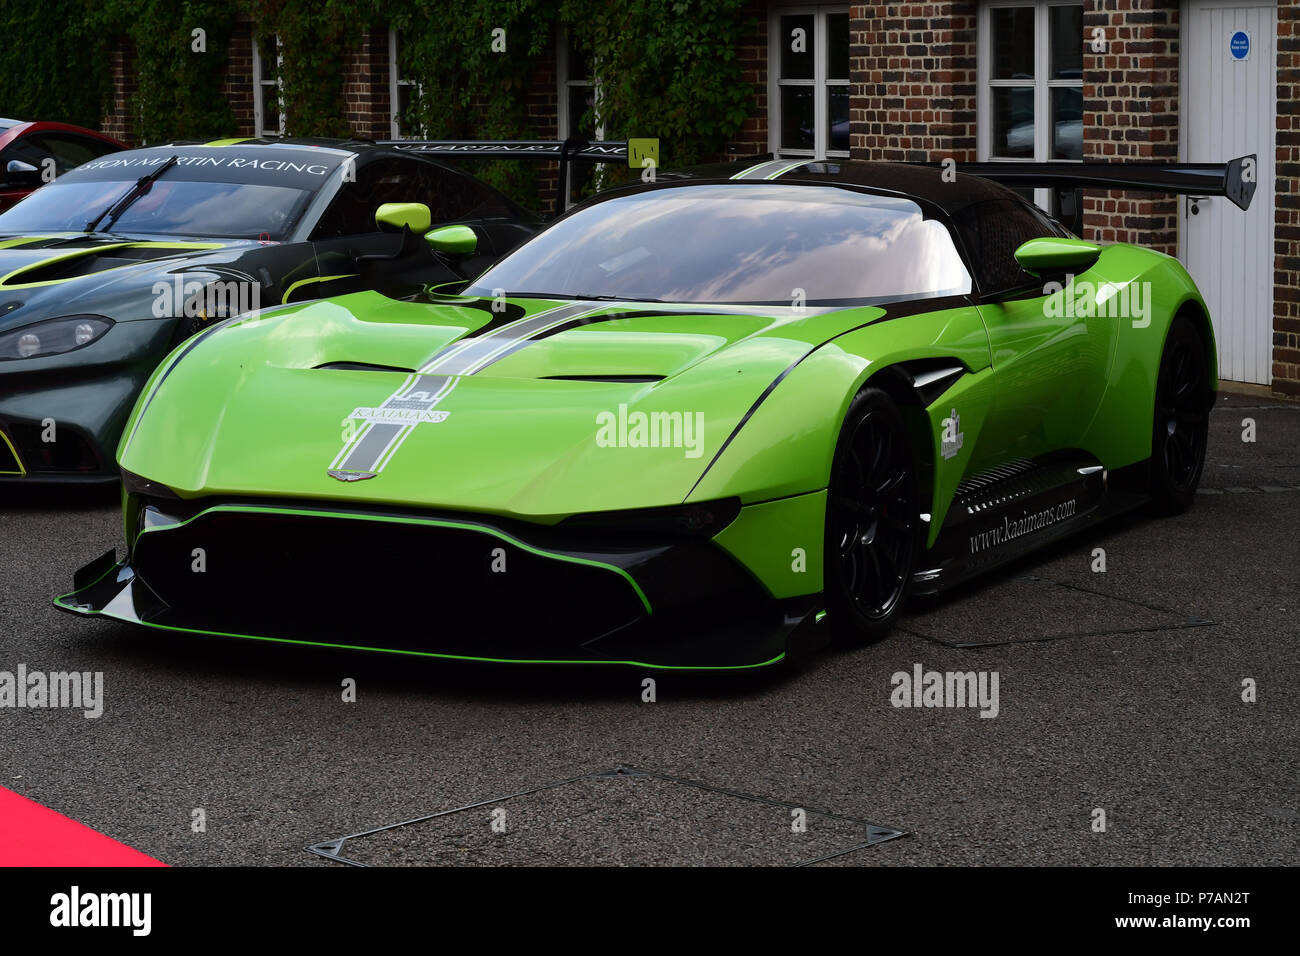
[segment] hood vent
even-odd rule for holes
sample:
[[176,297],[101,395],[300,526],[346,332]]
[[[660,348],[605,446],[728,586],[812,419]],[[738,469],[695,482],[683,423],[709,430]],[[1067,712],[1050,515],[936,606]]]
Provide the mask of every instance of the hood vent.
[[321,370],[352,370],[386,372],[396,372],[406,374],[414,373],[414,369],[401,367],[364,363],[342,361],[323,364],[314,368]]
[[661,381],[666,377],[662,375],[621,375],[613,374],[607,375],[592,374],[588,375],[559,375],[541,376],[546,380],[581,381],[607,383],[632,384],[648,383]]

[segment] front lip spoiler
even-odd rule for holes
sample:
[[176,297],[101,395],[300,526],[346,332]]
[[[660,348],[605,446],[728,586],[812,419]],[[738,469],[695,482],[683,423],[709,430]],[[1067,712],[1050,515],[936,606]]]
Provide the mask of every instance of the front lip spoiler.
[[97,616],[166,631],[347,650],[409,655],[417,657],[505,664],[616,665],[649,669],[714,671],[759,669],[813,651],[824,644],[828,630],[820,624],[821,595],[813,595],[779,601],[769,599],[762,608],[739,606],[705,622],[703,617],[676,616],[669,627],[648,616],[599,639],[585,643],[538,640],[537,653],[526,656],[493,655],[490,636],[483,636],[481,646],[429,647],[360,645],[330,634],[317,641],[265,633],[243,633],[213,629],[200,611],[172,608],[158,596],[127,561],[117,561],[116,552],[110,550],[75,573],[73,590],[54,599],[56,609],[81,616]]

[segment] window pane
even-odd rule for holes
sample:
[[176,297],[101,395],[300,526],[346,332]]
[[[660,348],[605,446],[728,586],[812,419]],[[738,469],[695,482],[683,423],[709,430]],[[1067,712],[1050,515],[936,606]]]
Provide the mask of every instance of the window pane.
[[1073,87],[1051,88],[1051,107],[1053,126],[1051,133],[1052,158],[1064,160],[1083,160],[1082,128],[1082,115],[1083,93],[1081,88]]
[[781,149],[805,149],[810,150],[814,148],[814,88],[810,86],[780,87],[781,133]]
[[780,21],[780,34],[777,39],[781,50],[781,64],[780,79],[814,79],[814,15],[781,16]]
[[577,49],[571,37],[566,36],[567,76],[563,78],[569,81],[590,79],[589,67],[585,55]]
[[277,63],[278,55],[278,51],[273,44],[268,50],[259,45],[261,79],[264,81],[272,79],[276,77],[278,72],[278,67]]
[[280,115],[278,107],[278,101],[277,90],[273,87],[263,87],[264,94],[263,127],[259,134],[279,135],[280,125]]
[[594,104],[594,88],[575,86],[568,88],[568,103],[570,135],[578,135],[593,139],[595,132],[595,116],[592,108]]
[[1082,6],[1058,6],[1049,8],[1050,22],[1050,77],[1057,79],[1082,79],[1083,15]]
[[849,88],[845,86],[829,87],[828,93],[829,99],[829,120],[830,124],[829,141],[829,149],[846,151],[850,149],[849,96]]
[[1015,157],[1034,158],[1034,88],[991,88],[992,118],[992,154],[999,157]]
[[1026,79],[1034,77],[1034,26],[1035,8],[1031,7],[995,8],[990,12],[991,26],[992,77],[996,79]]
[[848,79],[850,65],[849,16],[846,12],[842,14],[832,14],[827,17],[827,39],[828,47],[827,76],[831,79]]

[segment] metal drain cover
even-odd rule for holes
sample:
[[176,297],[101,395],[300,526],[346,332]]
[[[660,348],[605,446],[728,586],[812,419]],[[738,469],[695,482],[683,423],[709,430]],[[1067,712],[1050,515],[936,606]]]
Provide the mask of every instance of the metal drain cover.
[[904,831],[862,820],[636,768],[619,767],[612,770],[584,775],[308,846],[309,852],[339,862],[362,866],[493,866],[804,865],[834,858],[904,835]]

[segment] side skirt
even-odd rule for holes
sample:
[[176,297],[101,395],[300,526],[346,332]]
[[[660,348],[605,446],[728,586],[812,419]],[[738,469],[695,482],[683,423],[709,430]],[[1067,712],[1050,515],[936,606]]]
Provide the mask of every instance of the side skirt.
[[962,482],[934,546],[922,556],[912,577],[912,594],[934,595],[1112,516],[1135,508],[1147,501],[1147,460],[1109,473],[1098,460],[1081,451],[1067,451],[1038,459],[1013,461]]

